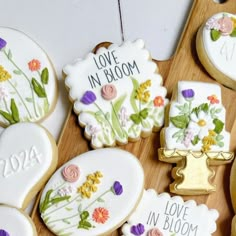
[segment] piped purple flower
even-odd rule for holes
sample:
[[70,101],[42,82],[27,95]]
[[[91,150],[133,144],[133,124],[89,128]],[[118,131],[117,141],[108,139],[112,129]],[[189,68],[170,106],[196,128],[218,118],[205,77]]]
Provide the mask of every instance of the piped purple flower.
[[0,38],[0,50],[4,48],[5,47],[7,43],[4,39]]
[[0,236],[10,236],[10,234],[6,231],[2,229],[0,229]]
[[96,101],[96,95],[91,91],[86,91],[80,101],[84,104],[87,105],[91,104]]
[[120,183],[119,181],[115,181],[112,187],[112,192],[116,195],[121,195],[123,192],[123,187]]
[[139,236],[143,234],[145,230],[144,225],[140,223],[136,225],[133,225],[130,230],[130,232],[134,235]]
[[182,90],[182,94],[185,99],[188,100],[192,99],[194,97],[195,93],[193,89],[185,89],[187,90]]

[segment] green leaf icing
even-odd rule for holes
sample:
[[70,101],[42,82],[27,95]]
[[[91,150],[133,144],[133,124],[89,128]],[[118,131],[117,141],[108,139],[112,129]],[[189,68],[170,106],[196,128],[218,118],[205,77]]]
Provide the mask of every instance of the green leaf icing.
[[12,97],[11,102],[11,107],[12,117],[15,122],[19,122],[20,120],[19,116],[19,112],[16,104],[14,99]]
[[222,129],[223,131],[224,124],[221,120],[217,119],[214,119],[213,122],[215,125],[214,131],[218,134],[221,133]]
[[200,140],[198,136],[199,135],[195,135],[193,140],[191,141],[193,145],[196,145]]
[[235,27],[233,31],[230,35],[232,37],[236,37],[236,29]]
[[41,77],[41,82],[44,84],[48,84],[49,77],[49,73],[47,68],[45,68],[42,70]]
[[10,124],[14,124],[15,122],[11,114],[7,112],[0,110],[0,115],[2,115]]
[[32,78],[32,84],[34,91],[37,95],[37,96],[41,98],[45,98],[46,97],[46,93],[45,90],[39,83],[35,78]]
[[217,41],[220,37],[221,35],[220,31],[213,29],[211,29],[211,38],[213,41]]
[[175,127],[182,129],[186,128],[189,122],[189,118],[185,115],[178,115],[180,116],[170,117],[170,121],[172,122]]

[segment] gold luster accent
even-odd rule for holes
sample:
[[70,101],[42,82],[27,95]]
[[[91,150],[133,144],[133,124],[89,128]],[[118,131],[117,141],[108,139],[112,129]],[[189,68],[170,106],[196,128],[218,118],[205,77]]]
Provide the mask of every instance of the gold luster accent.
[[233,152],[222,152],[224,151],[215,152],[211,151],[207,152],[199,151],[183,150],[179,150],[175,149],[169,150],[161,147],[158,151],[160,161],[171,163],[177,163],[177,165],[172,171],[172,176],[175,180],[170,186],[170,191],[177,194],[186,195],[193,195],[208,194],[212,192],[216,191],[216,186],[209,182],[215,174],[214,170],[210,169],[210,165],[220,165],[229,163],[233,160],[234,156]]

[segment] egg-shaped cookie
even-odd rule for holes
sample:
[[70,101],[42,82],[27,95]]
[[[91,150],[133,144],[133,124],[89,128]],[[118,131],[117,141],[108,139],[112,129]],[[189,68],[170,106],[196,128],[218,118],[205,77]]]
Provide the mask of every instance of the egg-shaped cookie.
[[136,207],[142,197],[144,182],[144,175],[142,167],[137,158],[130,153],[119,149],[111,148],[105,148],[92,151],[79,155],[65,164],[57,170],[48,182],[42,193],[39,209],[43,220],[47,227],[56,235],[81,235],[85,236],[109,234],[123,224],[131,213]]
[[37,122],[41,121],[49,115],[55,107],[57,95],[57,80],[53,65],[46,53],[38,44],[25,34],[15,29],[0,27],[0,125],[6,126],[20,122]]

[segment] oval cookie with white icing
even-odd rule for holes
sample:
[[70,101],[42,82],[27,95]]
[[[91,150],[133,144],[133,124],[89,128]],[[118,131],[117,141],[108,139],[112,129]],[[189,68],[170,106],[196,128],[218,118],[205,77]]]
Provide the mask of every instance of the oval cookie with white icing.
[[10,126],[3,131],[0,136],[0,188],[5,190],[0,193],[0,203],[10,205],[19,208],[25,209],[30,201],[37,193],[44,184],[55,169],[57,164],[57,147],[52,135],[42,127],[33,123],[19,123]]
[[85,128],[85,136],[91,140],[91,147],[98,148],[105,146],[113,146],[117,143],[124,144],[129,141],[137,141],[140,137],[146,137],[150,135],[153,130],[157,132],[163,124],[164,120],[164,109],[168,101],[165,97],[166,95],[166,90],[162,85],[162,78],[158,71],[158,67],[152,60],[150,54],[146,49],[143,40],[139,40],[132,42],[126,42],[119,46],[112,43],[108,48],[100,47],[95,54],[91,53],[83,60],[79,59],[72,64],[66,65],[63,71],[66,75],[65,83],[69,90],[69,97],[74,103],[74,111],[78,116],[79,124]]
[[24,236],[37,236],[37,234],[35,226],[33,222],[30,217],[25,214],[24,212],[12,207],[7,206],[3,205],[0,205],[0,235],[7,236],[21,235]]
[[81,235],[85,236],[94,235],[104,235],[110,233],[124,223],[131,212],[135,209],[141,198],[143,192],[144,178],[143,170],[137,158],[128,152],[119,149],[111,148],[101,149],[88,152],[74,158],[57,170],[47,184],[43,191],[40,203],[40,210],[41,216],[44,222],[51,231],[57,235]]
[[36,43],[26,35],[19,31],[8,28],[0,27],[0,124],[3,126],[7,126],[16,123],[25,121],[35,122],[40,121],[46,117],[51,113],[55,106],[57,95],[57,81],[53,66],[45,52],[41,49],[37,43]]
[[200,28],[197,35],[196,46],[198,56],[202,64],[210,75],[215,79],[222,84],[235,90],[236,90],[236,32],[236,16],[229,13],[225,13],[221,12],[221,13],[216,14],[207,20]]

